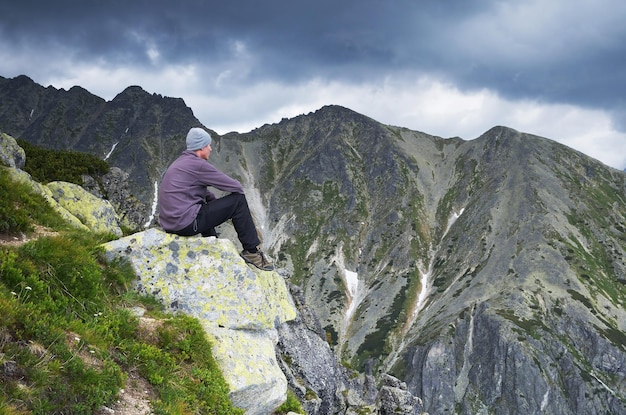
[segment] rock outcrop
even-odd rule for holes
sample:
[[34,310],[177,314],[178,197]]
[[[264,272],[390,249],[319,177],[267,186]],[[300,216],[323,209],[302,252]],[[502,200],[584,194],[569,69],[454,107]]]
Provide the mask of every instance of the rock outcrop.
[[379,392],[374,377],[357,373],[344,367],[339,363],[325,339],[315,316],[305,304],[299,288],[293,285],[290,292],[284,279],[276,272],[261,271],[250,267],[241,259],[233,243],[226,239],[195,237],[180,237],[152,228],[147,230],[104,244],[105,255],[109,260],[122,259],[130,261],[138,277],[136,288],[139,292],[156,297],[169,311],[187,313],[201,322],[213,344],[213,353],[231,390],[230,397],[235,406],[245,409],[247,415],[268,414],[285,401],[288,386],[296,394],[307,414],[316,415],[342,413],[421,414],[421,401],[406,390],[406,385],[389,375]]
[[296,309],[283,279],[277,273],[254,270],[243,261],[233,243],[225,239],[175,236],[153,228],[103,245],[108,259],[123,258],[130,261],[138,276],[137,289],[141,292],[155,296],[172,312],[183,312],[199,319],[213,343],[213,353],[231,389],[231,398],[234,405],[245,409],[249,415],[270,413],[286,399],[287,381],[276,359],[275,348],[278,337],[277,327],[296,318]]
[[105,233],[110,232],[117,236],[122,236],[122,232],[119,226],[118,218],[116,212],[111,204],[108,200],[101,199],[93,195],[80,186],[72,183],[57,181],[46,184],[46,188],[50,191],[50,196],[60,207],[65,209],[91,230],[97,233]]
[[0,133],[0,163],[8,169],[9,174],[15,181],[23,183],[42,195],[53,208],[74,227],[99,233],[110,233],[118,236],[122,235],[116,211],[109,201],[96,197],[78,185],[65,182],[51,182],[46,185],[39,183],[32,179],[30,175],[21,169],[25,166],[25,159],[24,150],[19,146],[14,138],[4,133]]
[[17,143],[14,138],[7,134],[0,132],[0,164],[7,167],[21,169],[25,166],[25,152]]
[[385,374],[381,377],[383,383],[377,398],[376,407],[380,415],[412,415],[417,413],[418,407],[421,412],[422,405],[421,399],[417,398],[409,392],[406,384],[389,375]]
[[102,176],[99,184],[93,177],[86,175],[82,177],[83,181],[82,186],[91,193],[100,198],[108,200],[118,214],[120,225],[130,229],[139,231],[147,227],[152,220],[151,216],[146,219],[143,212],[144,210],[144,204],[131,192],[130,181],[130,175],[126,172],[117,167],[113,166],[107,173]]

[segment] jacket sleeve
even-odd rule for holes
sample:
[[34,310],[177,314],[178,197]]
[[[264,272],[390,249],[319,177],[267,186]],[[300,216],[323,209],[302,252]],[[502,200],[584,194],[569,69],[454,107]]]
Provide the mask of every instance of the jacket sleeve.
[[[223,191],[235,193],[244,193],[243,188],[240,182],[232,178],[220,171],[211,164],[205,161],[200,172],[201,176],[200,179],[204,185],[210,186]],[[208,193],[207,196],[211,196]]]

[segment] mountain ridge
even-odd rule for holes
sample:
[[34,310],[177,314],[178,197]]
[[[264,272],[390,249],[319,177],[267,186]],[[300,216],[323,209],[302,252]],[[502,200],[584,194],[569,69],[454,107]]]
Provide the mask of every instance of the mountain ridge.
[[[275,223],[295,212],[296,219],[278,227],[295,241],[281,244],[281,254],[290,253],[294,262],[308,267],[295,272],[295,280],[304,285],[307,298],[320,317],[336,351],[366,371],[381,368],[407,381],[416,395],[424,397],[427,410],[475,413],[476,407],[467,402],[479,402],[482,409],[498,407],[500,412],[519,407],[565,414],[575,406],[580,411],[593,411],[605,404],[567,396],[552,378],[566,379],[578,388],[593,390],[598,381],[587,375],[602,357],[596,354],[564,359],[556,350],[560,347],[570,353],[589,348],[588,342],[602,344],[603,354],[616,362],[609,370],[621,374],[624,345],[624,232],[624,174],[554,141],[496,126],[474,141],[444,140],[396,127],[367,128],[368,117],[340,121],[342,126],[311,128],[306,118],[289,120],[251,132],[245,141],[256,135],[258,142],[274,136],[271,145],[284,152],[281,135],[296,137],[305,144],[296,150],[305,153],[296,168],[282,168],[286,175],[271,189],[267,205]],[[479,361],[471,333],[482,333],[503,341],[527,367],[533,382],[512,377],[506,380],[507,396],[494,394],[489,372],[472,372],[476,366],[456,366],[455,361]],[[437,367],[428,354],[449,337],[447,329],[460,327],[452,341],[464,350],[440,349],[452,358],[438,371],[428,371],[413,361]],[[512,369],[499,355],[505,350],[483,348],[484,366]],[[605,388],[613,412],[622,412],[623,398],[611,388]],[[356,294],[349,293],[346,272],[355,272],[363,276]],[[456,400],[442,404],[426,387],[448,391]],[[596,314],[602,315],[595,325],[596,334],[573,333],[583,330]],[[353,320],[346,324],[343,319],[354,298],[358,300]],[[544,334],[546,340],[525,348],[517,344]],[[604,293],[594,292],[593,284],[580,282],[586,278],[607,287]],[[259,166],[258,173],[280,169],[280,163]],[[545,379],[543,392],[538,394],[535,379]],[[468,329],[478,321],[493,330]],[[410,156],[397,153],[399,148],[414,148]],[[518,389],[529,398],[523,400],[509,392]],[[565,309],[570,314],[566,317],[576,330],[561,321]],[[372,167],[361,161],[368,157],[379,162]],[[217,157],[231,156],[225,146]],[[549,350],[549,359],[533,360]],[[246,169],[259,161],[246,158]],[[310,154],[311,142],[317,142],[317,152]],[[441,379],[425,386],[424,378]],[[503,288],[502,294],[487,287],[491,285]],[[281,161],[268,153],[263,159]],[[562,372],[546,369],[556,365]],[[425,342],[432,347],[415,348]],[[367,224],[361,233],[358,223]],[[608,252],[596,240],[608,245]]]
[[158,94],[150,94],[138,86],[129,86],[110,101],[98,97],[81,87],[75,86],[67,90],[40,86],[24,75],[12,79],[0,78],[0,121],[3,131],[14,137],[23,139],[33,144],[52,149],[68,149],[90,153],[107,160],[111,166],[122,168],[128,175],[125,181],[139,202],[134,208],[141,211],[140,219],[134,224],[139,227],[149,220],[152,213],[152,198],[154,194],[154,183],[159,181],[162,173],[172,160],[172,155],[177,154],[184,149],[184,137],[189,126],[202,126],[181,98],[164,97]]

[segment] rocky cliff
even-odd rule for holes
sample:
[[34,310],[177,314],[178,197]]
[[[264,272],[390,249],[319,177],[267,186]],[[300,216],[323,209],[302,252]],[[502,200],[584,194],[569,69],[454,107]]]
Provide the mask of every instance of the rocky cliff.
[[302,297],[317,317],[335,355],[355,368],[379,378],[388,372],[405,382],[411,394],[421,397],[428,413],[626,413],[626,262],[626,174],[548,139],[497,126],[474,140],[446,139],[383,124],[342,107],[328,106],[318,111],[262,127],[245,134],[229,134],[217,138],[211,162],[242,181],[264,237],[265,248],[301,290]]

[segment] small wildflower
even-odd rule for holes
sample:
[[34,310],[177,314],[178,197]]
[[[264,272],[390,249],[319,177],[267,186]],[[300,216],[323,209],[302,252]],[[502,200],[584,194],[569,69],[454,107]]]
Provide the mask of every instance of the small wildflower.
[[80,337],[75,337],[75,341],[80,342]]
[[29,286],[26,286],[25,289],[27,290],[31,290],[33,289]]
[[17,296],[17,293],[13,291],[11,291],[11,294],[15,296]]

